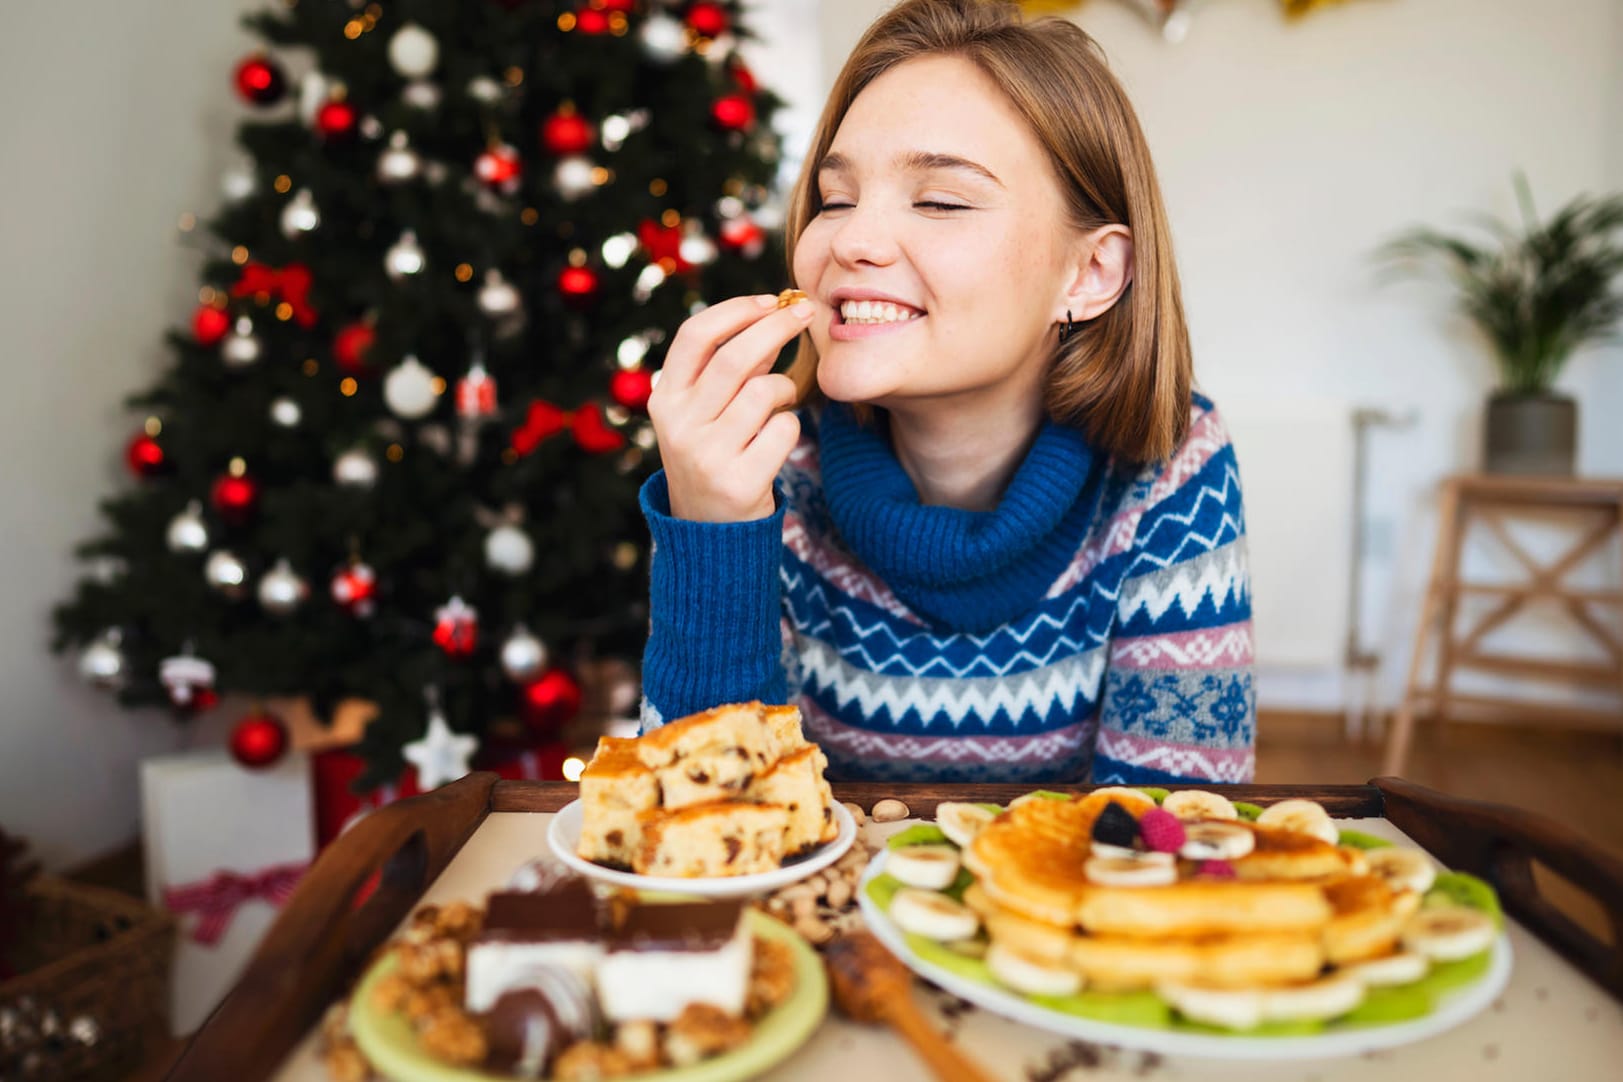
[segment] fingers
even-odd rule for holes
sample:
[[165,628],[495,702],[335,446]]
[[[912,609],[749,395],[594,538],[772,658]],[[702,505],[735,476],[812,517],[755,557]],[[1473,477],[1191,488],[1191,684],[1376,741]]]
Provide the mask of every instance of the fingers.
[[715,351],[684,395],[694,416],[707,419],[720,416],[747,381],[769,372],[783,347],[808,325],[816,309],[810,302],[803,302],[802,306],[773,312],[743,330]]
[[661,383],[669,383],[673,391],[684,390],[693,383],[716,348],[775,308],[777,298],[767,295],[748,295],[729,299],[709,307],[685,320],[677,331],[662,366]]

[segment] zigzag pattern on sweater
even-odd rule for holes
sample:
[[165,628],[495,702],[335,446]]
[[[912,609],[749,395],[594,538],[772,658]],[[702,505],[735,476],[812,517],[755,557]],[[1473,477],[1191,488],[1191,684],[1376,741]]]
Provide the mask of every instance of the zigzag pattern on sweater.
[[802,703],[807,735],[822,747],[829,759],[831,773],[838,775],[856,768],[860,776],[873,776],[875,765],[884,765],[880,777],[923,781],[936,777],[964,777],[964,769],[984,768],[1002,778],[1011,767],[1017,780],[1069,779],[1083,776],[1087,762],[1091,721],[1079,722],[1062,729],[1022,737],[930,736],[882,733],[850,726],[811,703]]
[[1195,669],[1248,666],[1254,662],[1254,644],[1249,625],[1229,625],[1221,627],[1120,639],[1112,644],[1110,664],[1113,669]]
[[1209,599],[1219,611],[1228,603],[1249,602],[1247,554],[1243,542],[1236,540],[1192,558],[1128,580],[1123,584],[1119,596],[1118,612],[1123,623],[1130,621],[1142,610],[1151,621],[1160,622],[1175,603],[1185,616],[1193,615],[1204,600]]
[[1096,780],[1109,769],[1105,760],[1192,779],[1203,779],[1220,782],[1244,782],[1254,774],[1254,751],[1250,748],[1228,750],[1145,741],[1102,728],[1098,733],[1095,766]]

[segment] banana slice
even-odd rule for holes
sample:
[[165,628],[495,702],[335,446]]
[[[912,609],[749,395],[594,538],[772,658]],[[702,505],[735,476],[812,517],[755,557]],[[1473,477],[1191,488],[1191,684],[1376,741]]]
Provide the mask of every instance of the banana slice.
[[1238,1030],[1252,1029],[1262,1021],[1264,997],[1262,992],[1252,989],[1209,988],[1177,982],[1162,982],[1156,986],[1156,992],[1188,1020]]
[[1091,856],[1084,862],[1084,873],[1091,882],[1104,886],[1140,887],[1169,885],[1177,881],[1177,869],[1169,854],[1140,854],[1130,857]]
[[1354,877],[1365,876],[1371,874],[1371,869],[1366,851],[1353,846],[1341,845],[1337,849],[1346,866],[1346,874]]
[[1429,969],[1429,962],[1424,955],[1409,951],[1400,951],[1389,955],[1350,965],[1340,967],[1339,971],[1353,977],[1368,987],[1379,987],[1408,984],[1423,977]]
[[1081,989],[1083,981],[1081,974],[1075,970],[1035,960],[1017,951],[998,943],[993,943],[986,953],[985,959],[994,977],[1015,991],[1033,995],[1061,996],[1074,994]]
[[1383,879],[1395,890],[1409,890],[1422,895],[1431,888],[1436,878],[1435,868],[1428,856],[1418,849],[1396,846],[1371,850],[1364,854],[1371,873]]
[[960,864],[959,853],[954,847],[942,844],[927,844],[904,847],[888,851],[885,864],[885,871],[908,886],[931,890],[941,890],[951,885],[957,877]]
[[1365,985],[1357,978],[1344,974],[1334,974],[1308,984],[1266,989],[1262,996],[1262,1014],[1266,1021],[1317,1021],[1335,1018],[1357,1007],[1365,997]]
[[1126,859],[1132,859],[1143,856],[1148,856],[1150,852],[1126,846],[1122,846],[1098,841],[1090,841],[1088,853],[1092,856]]
[[1250,829],[1235,822],[1206,821],[1189,823],[1185,829],[1186,837],[1184,845],[1180,848],[1179,855],[1190,860],[1232,860],[1244,856],[1252,851],[1255,845],[1255,835]]
[[965,802],[945,802],[938,805],[936,811],[936,824],[949,839],[961,848],[967,847],[981,831],[996,818],[996,814],[979,805]]
[[1462,959],[1478,953],[1492,945],[1496,930],[1492,919],[1481,911],[1460,906],[1439,906],[1419,910],[1410,918],[1401,935],[1403,946],[1436,961],[1452,961]]
[[1339,834],[1323,806],[1317,802],[1303,799],[1287,799],[1267,807],[1256,820],[1259,825],[1309,834],[1334,845],[1338,842]]
[[1190,822],[1201,820],[1238,820],[1238,813],[1232,801],[1222,795],[1203,790],[1180,790],[1170,793],[1163,801],[1161,807],[1183,821]]
[[965,939],[974,936],[979,926],[979,920],[975,913],[951,898],[933,891],[911,888],[904,888],[896,892],[891,901],[889,914],[901,930],[937,941],[951,941]]

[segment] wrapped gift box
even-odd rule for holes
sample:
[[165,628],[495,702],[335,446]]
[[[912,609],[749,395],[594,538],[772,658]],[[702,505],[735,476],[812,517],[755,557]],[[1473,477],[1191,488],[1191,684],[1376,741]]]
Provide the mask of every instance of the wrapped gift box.
[[178,919],[171,997],[171,1028],[176,1037],[195,1031],[231,987],[315,852],[309,758],[291,753],[271,767],[250,771],[220,749],[144,759],[141,770],[147,890],[152,904],[168,908]]

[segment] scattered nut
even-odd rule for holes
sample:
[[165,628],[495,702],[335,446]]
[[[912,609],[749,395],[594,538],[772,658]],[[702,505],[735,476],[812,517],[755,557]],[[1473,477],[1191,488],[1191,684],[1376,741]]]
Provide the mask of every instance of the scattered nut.
[[827,878],[822,874],[815,874],[802,881],[802,885],[813,898],[821,898],[826,892],[828,884]]
[[827,924],[813,916],[795,919],[794,928],[797,933],[814,945],[821,945],[833,938],[833,930]]
[[880,823],[891,822],[903,820],[910,816],[910,810],[904,802],[893,798],[889,798],[879,801],[874,805],[871,815],[874,821]]
[[324,1057],[325,1065],[329,1075],[336,1082],[366,1082],[373,1077],[370,1065],[354,1043],[344,1043],[335,1045],[327,1050]]
[[860,828],[865,824],[867,816],[861,806],[853,802],[842,802],[844,808],[850,813],[857,827]]
[[827,900],[830,907],[836,910],[844,909],[851,901],[853,894],[853,887],[849,880],[843,879],[838,879],[830,883],[827,895]]
[[817,907],[816,898],[808,894],[800,894],[793,899],[791,907],[794,922],[798,922],[812,917],[815,913]]

